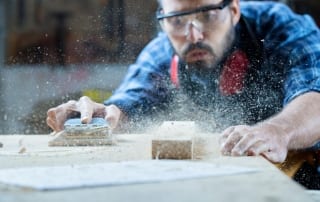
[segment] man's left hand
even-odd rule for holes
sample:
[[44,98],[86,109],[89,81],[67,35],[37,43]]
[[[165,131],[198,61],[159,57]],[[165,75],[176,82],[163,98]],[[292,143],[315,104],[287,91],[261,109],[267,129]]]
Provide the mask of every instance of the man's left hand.
[[237,156],[241,156],[245,155],[250,156],[262,155],[263,156],[272,162],[277,163],[283,162],[286,158],[288,150],[288,136],[283,129],[281,125],[268,122],[263,122],[253,126],[243,125],[233,126],[228,128],[221,134],[219,142],[222,154],[226,155]]

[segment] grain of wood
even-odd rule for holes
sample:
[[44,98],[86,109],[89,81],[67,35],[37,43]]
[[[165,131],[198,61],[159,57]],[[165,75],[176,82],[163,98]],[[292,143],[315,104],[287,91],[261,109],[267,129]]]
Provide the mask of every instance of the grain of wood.
[[192,159],[193,157],[193,147],[192,140],[152,140],[152,158],[155,159]]

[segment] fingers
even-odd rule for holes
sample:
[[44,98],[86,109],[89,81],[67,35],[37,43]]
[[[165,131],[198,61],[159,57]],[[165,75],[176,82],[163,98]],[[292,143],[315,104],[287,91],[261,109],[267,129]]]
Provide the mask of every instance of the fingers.
[[252,155],[258,155],[263,152],[267,151],[267,147],[265,146],[268,144],[263,144],[263,139],[261,139],[261,134],[259,134],[249,126],[239,125],[241,126],[234,126],[227,129],[222,133],[220,140],[221,150],[222,154],[227,155],[235,156]]
[[47,113],[47,125],[55,131],[58,132],[64,129],[64,125],[65,121],[69,118],[76,117],[80,115],[82,123],[87,124],[85,123],[90,123],[93,117],[105,117],[106,119],[110,119],[110,121],[114,127],[117,125],[121,115],[120,109],[115,106],[110,107],[109,111],[110,115],[106,116],[106,109],[104,105],[93,101],[87,96],[83,96],[77,101],[72,100],[58,106],[54,108],[49,109]]
[[119,122],[120,118],[122,115],[122,113],[120,109],[114,105],[110,105],[105,107],[106,113],[105,119],[107,120],[110,125],[111,130],[112,129],[116,128]]
[[46,121],[48,126],[52,129],[57,132],[61,131],[64,127],[63,128],[64,123],[68,117],[72,116],[72,115],[76,110],[75,103],[77,102],[72,100],[66,103],[65,103],[53,108],[50,108],[47,112],[47,117]]
[[234,146],[241,140],[242,136],[242,135],[239,130],[239,128],[242,126],[234,126],[227,128],[222,134],[219,141],[221,146],[221,150],[222,154],[226,155],[230,155],[232,150],[233,150]]
[[278,150],[267,149],[269,150],[262,152],[261,151],[261,155],[270,161],[274,163],[281,163],[285,161],[287,156],[287,152],[289,152],[285,149],[280,151]]
[[240,156],[246,155],[250,156],[254,156],[261,155],[270,161],[276,163],[283,162],[287,155],[287,147],[283,140],[282,136],[278,130],[273,130],[269,127],[261,127],[262,125],[257,126],[237,126],[231,127],[225,130],[222,134],[220,138],[221,151],[223,155]]
[[232,132],[231,135],[229,135],[223,147],[222,152],[222,153],[227,154],[232,154],[235,147],[241,139],[242,138],[242,134],[238,132]]
[[49,127],[53,130],[57,132],[61,131],[62,130],[60,126],[58,125],[57,124],[56,117],[55,108],[50,108],[52,109],[49,109],[47,113],[47,117],[46,122]]
[[79,102],[72,100],[71,100],[56,107],[52,108],[50,108],[47,112],[47,119],[46,121],[48,126],[55,131],[58,132],[64,129],[64,124],[67,119],[72,117],[76,117],[79,113],[79,112],[84,114],[80,115],[83,117],[84,122],[89,122],[91,121],[92,113],[92,106],[90,105],[90,101],[92,102],[89,98],[83,99],[85,98],[80,98]]
[[232,134],[233,130],[234,132],[235,126],[231,126],[233,127],[230,127],[223,131],[219,139],[219,143],[222,145],[223,143],[224,145],[227,139],[231,132]]
[[254,151],[249,151],[253,148],[252,147],[260,145],[259,142],[260,142],[256,135],[255,135],[249,131],[247,131],[247,132],[241,135],[237,135],[242,137],[239,140],[232,149],[231,151],[231,155],[234,156],[252,155],[255,153],[255,149]]
[[85,96],[84,96],[80,98],[77,104],[77,107],[81,115],[81,122],[85,124],[91,122],[93,113],[94,111],[94,103],[89,97]]
[[251,147],[247,149],[247,155],[250,156],[256,156],[260,155],[264,152],[266,152],[270,151],[269,146],[261,141],[257,142],[251,146]]
[[54,131],[58,132],[62,130],[63,130],[63,125],[65,121],[66,120],[68,115],[68,111],[66,105],[60,105],[60,106],[53,108],[49,109],[47,112],[47,119],[46,121],[48,126],[54,130]]

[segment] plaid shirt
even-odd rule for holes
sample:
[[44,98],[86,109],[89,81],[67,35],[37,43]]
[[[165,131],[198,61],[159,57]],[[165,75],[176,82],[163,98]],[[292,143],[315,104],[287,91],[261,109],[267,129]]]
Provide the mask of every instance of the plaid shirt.
[[[320,32],[310,16],[306,15],[299,15],[295,14],[284,4],[272,2],[240,2],[241,6],[242,18],[246,19],[247,25],[250,29],[249,33],[261,44],[259,52],[261,52],[261,58],[255,58],[260,62],[250,66],[254,69],[251,80],[247,78],[246,89],[241,95],[236,95],[237,99],[232,99],[231,109],[244,103],[247,105],[242,108],[243,113],[250,114],[247,110],[253,109],[259,113],[252,113],[251,120],[239,121],[231,124],[252,123],[262,120],[275,113],[281,110],[282,107],[301,94],[312,91],[320,91]],[[129,116],[149,114],[153,111],[158,111],[164,104],[172,102],[169,98],[173,91],[173,87],[170,84],[170,64],[174,51],[165,33],[159,33],[157,37],[148,44],[141,53],[134,64],[131,65],[125,78],[120,86],[109,99],[105,101],[105,105],[115,104]],[[253,46],[253,38],[240,39],[241,43]],[[243,24],[239,23],[236,29],[241,33],[247,29]],[[221,108],[222,105],[208,105],[210,102],[205,102],[204,107]],[[226,106],[225,98],[219,99],[211,99],[213,103],[218,100],[223,101]],[[220,114],[226,113],[225,109],[221,109]],[[208,87],[209,91],[216,92],[216,90]],[[271,109],[271,114],[267,111]],[[235,119],[239,120],[237,116]]]

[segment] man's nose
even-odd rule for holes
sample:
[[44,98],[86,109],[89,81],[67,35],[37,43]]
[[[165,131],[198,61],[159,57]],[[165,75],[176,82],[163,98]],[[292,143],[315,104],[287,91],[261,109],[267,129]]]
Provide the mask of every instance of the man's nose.
[[194,24],[192,22],[188,28],[186,35],[187,39],[188,40],[193,43],[194,43],[194,44],[203,40],[204,38],[204,34],[202,30],[203,29],[201,29],[197,26]]

